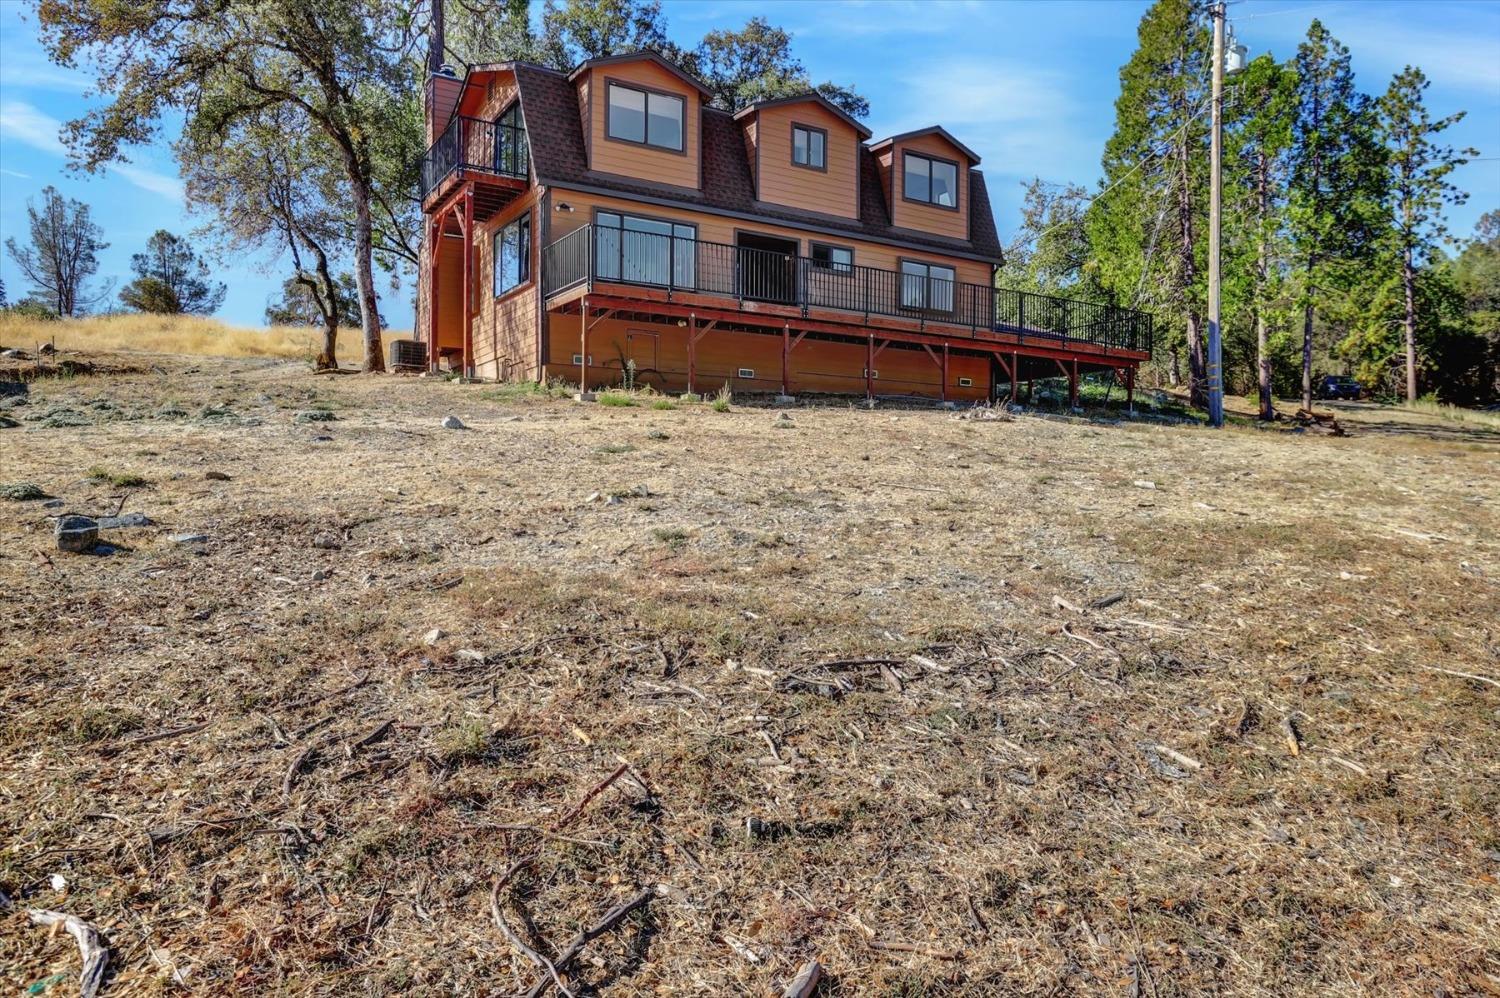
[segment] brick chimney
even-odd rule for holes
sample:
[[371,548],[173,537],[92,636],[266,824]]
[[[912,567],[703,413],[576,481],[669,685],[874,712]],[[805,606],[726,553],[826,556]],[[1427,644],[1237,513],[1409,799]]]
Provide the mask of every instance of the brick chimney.
[[431,145],[448,123],[458,103],[463,85],[451,65],[443,64],[437,72],[430,75],[426,86],[425,107],[427,144]]

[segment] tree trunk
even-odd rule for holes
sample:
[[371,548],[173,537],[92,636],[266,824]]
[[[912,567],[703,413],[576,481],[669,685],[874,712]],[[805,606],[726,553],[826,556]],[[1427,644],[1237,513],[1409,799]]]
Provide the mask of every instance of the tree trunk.
[[1415,327],[1416,311],[1414,289],[1414,272],[1411,249],[1409,245],[1405,249],[1403,259],[1403,287],[1405,299],[1405,315],[1404,322],[1406,365],[1406,393],[1408,401],[1416,401],[1418,394],[1415,341]]
[[429,46],[427,64],[428,74],[437,74],[444,62],[445,36],[445,0],[431,0],[431,22],[428,42]]
[[1269,165],[1264,154],[1258,158],[1257,196],[1258,234],[1254,317],[1257,339],[1257,361],[1259,408],[1259,419],[1271,422],[1275,417],[1271,388],[1271,361],[1268,350],[1268,333],[1263,301],[1268,273],[1268,250],[1266,230],[1269,196]]
[[351,193],[355,209],[355,242],[354,251],[355,277],[359,298],[363,336],[365,346],[362,370],[368,373],[384,371],[378,301],[374,285],[372,223],[369,186],[364,178],[351,176]]
[[1313,342],[1314,307],[1310,299],[1304,306],[1304,317],[1302,363],[1302,407],[1308,410],[1312,409],[1312,364]]
[[1182,381],[1181,370],[1180,353],[1178,349],[1174,346],[1171,351],[1171,363],[1170,372],[1171,386],[1175,388],[1180,385]]
[[1185,127],[1178,146],[1179,186],[1178,208],[1179,212],[1181,295],[1188,304],[1186,333],[1189,373],[1188,383],[1190,404],[1201,407],[1207,404],[1206,368],[1202,335],[1201,315],[1192,303],[1193,288],[1196,272],[1189,163],[1188,131]]

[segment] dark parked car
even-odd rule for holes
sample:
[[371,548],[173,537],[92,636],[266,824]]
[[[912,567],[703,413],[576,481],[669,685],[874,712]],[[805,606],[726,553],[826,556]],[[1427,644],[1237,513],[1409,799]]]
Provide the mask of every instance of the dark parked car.
[[1344,399],[1357,400],[1362,396],[1363,390],[1362,385],[1351,377],[1342,375],[1327,375],[1322,379],[1316,394],[1319,399]]

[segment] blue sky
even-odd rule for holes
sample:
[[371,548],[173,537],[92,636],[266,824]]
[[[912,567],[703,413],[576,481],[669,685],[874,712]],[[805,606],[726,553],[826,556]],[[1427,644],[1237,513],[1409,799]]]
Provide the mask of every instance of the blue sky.
[[[1133,52],[1137,22],[1147,4],[1138,0],[937,3],[872,0],[769,2],[666,0],[669,33],[681,44],[692,45],[709,29],[738,25],[758,13],[793,32],[795,51],[815,78],[855,85],[872,103],[869,125],[876,137],[941,122],[981,155],[1003,238],[1015,230],[1021,182],[1032,176],[1095,186],[1101,149],[1112,127],[1119,68]],[[1489,161],[1470,163],[1452,176],[1472,197],[1450,215],[1454,232],[1467,234],[1480,214],[1500,206],[1500,130],[1500,2],[1242,0],[1230,5],[1231,21],[1253,55],[1290,56],[1314,16],[1351,48],[1358,84],[1375,94],[1408,62],[1422,67],[1432,82],[1428,100],[1435,117],[1466,109],[1467,118],[1449,132],[1453,145],[1477,147]],[[58,125],[90,107],[89,78],[48,64],[36,38],[29,4],[0,0],[0,236],[25,240],[25,202],[48,184],[91,205],[111,247],[101,255],[101,276],[125,281],[130,257],[159,226],[185,233],[206,221],[188,212],[167,142],[174,136],[168,126],[159,145],[132,151],[132,162],[91,176],[67,170]],[[219,316],[237,324],[260,325],[267,297],[287,275],[285,260],[233,257],[218,264],[230,290]],[[409,293],[390,294],[383,285],[382,310],[393,327],[410,327]],[[0,266],[9,296],[21,298],[26,284],[7,255]]]

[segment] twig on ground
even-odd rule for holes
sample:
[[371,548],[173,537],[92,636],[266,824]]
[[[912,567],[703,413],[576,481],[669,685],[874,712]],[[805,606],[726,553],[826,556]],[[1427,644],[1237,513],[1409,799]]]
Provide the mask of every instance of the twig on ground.
[[1433,666],[1423,666],[1427,670],[1476,681],[1500,688],[1500,680],[1495,679],[1480,675]]
[[33,923],[50,927],[59,925],[75,939],[82,957],[82,970],[80,980],[80,998],[92,998],[100,991],[108,964],[110,953],[100,934],[93,926],[74,915],[43,909],[28,909],[28,915]]
[[[647,888],[632,898],[610,909],[597,923],[581,932],[559,956],[554,965],[559,972],[564,971],[580,954],[588,942],[608,931],[634,911],[650,903],[655,893],[653,888]],[[540,998],[553,984],[551,977],[544,977],[527,992],[527,998]]]
[[612,773],[589,790],[572,810],[556,821],[551,828],[552,832],[558,831],[570,824],[581,816],[589,803],[630,769],[629,763],[621,763]]
[[808,998],[815,990],[822,976],[823,968],[817,960],[811,960],[804,964],[793,979],[788,984],[782,993],[782,998]]

